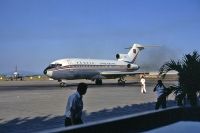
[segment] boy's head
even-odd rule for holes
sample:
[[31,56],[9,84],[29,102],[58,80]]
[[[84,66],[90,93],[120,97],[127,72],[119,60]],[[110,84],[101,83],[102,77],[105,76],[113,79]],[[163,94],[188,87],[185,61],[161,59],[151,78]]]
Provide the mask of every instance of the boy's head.
[[77,92],[78,91],[80,95],[82,95],[86,94],[88,86],[86,83],[79,83],[77,88]]
[[162,85],[162,80],[158,80],[158,84],[161,85]]

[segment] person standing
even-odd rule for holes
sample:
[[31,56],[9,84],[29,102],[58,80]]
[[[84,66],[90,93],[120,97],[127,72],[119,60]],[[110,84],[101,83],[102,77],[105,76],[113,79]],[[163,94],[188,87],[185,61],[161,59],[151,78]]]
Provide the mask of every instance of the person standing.
[[82,96],[86,94],[88,86],[86,85],[88,84],[83,83],[79,83],[77,89],[77,91],[68,97],[65,113],[65,126],[75,125],[78,124],[82,124],[83,122],[81,118],[82,116],[83,105]]
[[162,104],[162,108],[166,108],[166,97],[167,97],[165,93],[166,89],[166,88],[162,82],[162,80],[158,80],[157,84],[154,89],[153,91],[155,92],[156,90],[157,96],[157,101],[155,107],[156,110],[159,109],[159,108]]
[[145,79],[144,76],[142,76],[140,81],[141,83],[141,93],[146,93],[146,88],[144,87],[146,87],[145,83]]

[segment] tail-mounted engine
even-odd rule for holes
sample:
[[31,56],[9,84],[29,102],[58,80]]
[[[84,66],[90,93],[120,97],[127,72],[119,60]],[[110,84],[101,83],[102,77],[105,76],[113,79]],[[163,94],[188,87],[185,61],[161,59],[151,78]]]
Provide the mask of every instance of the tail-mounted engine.
[[128,55],[126,54],[116,54],[116,59],[119,60],[126,61],[128,57]]
[[134,69],[135,70],[139,69],[139,66],[135,64],[127,64],[127,68],[130,69]]

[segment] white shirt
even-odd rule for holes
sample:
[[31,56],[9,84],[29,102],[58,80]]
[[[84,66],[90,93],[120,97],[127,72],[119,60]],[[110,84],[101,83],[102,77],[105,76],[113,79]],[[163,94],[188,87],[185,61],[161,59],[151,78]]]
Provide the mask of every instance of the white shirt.
[[163,85],[161,86],[157,85],[156,88],[157,96],[160,97],[164,92],[164,86]]
[[145,79],[143,78],[142,77],[140,81],[141,83],[142,84],[144,85],[145,83]]
[[81,118],[83,107],[83,103],[82,98],[78,92],[75,92],[75,93],[69,96],[67,102],[65,113],[65,116],[71,118],[71,113],[74,113],[75,114],[75,118]]

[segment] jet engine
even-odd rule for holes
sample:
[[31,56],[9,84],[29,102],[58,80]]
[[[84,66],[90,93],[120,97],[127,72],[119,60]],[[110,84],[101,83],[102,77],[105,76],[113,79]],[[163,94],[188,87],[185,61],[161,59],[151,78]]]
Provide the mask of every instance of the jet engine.
[[135,70],[139,69],[139,66],[135,64],[127,64],[127,68],[130,69],[137,69]]
[[117,60],[121,59],[125,59],[129,56],[126,54],[116,54],[116,59],[119,59]]

